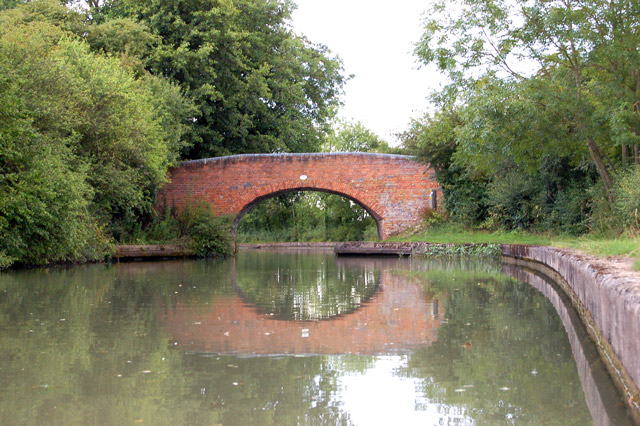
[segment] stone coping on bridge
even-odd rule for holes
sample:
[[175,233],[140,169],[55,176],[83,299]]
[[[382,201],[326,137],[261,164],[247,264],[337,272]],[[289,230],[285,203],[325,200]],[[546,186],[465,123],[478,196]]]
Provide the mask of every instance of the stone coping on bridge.
[[215,161],[228,161],[248,159],[260,159],[269,158],[280,159],[289,157],[292,158],[297,157],[301,158],[316,157],[331,157],[354,156],[361,156],[388,159],[411,159],[415,158],[414,156],[395,154],[377,153],[353,152],[316,152],[314,153],[270,153],[242,154],[207,158],[192,160],[188,160],[180,163],[181,165],[198,164],[206,164]]

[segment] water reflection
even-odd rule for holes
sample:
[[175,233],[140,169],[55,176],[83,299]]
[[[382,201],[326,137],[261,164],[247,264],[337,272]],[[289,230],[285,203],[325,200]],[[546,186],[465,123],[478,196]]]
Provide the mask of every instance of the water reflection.
[[[159,319],[177,344],[191,351],[226,355],[323,354],[354,354],[369,355],[403,352],[433,342],[437,337],[437,331],[442,315],[437,312],[438,303],[426,296],[420,284],[408,277],[392,273],[399,261],[391,259],[335,259],[331,256],[308,268],[300,264],[310,260],[308,254],[246,253],[239,258],[237,266],[232,260],[233,282],[237,295],[212,297],[205,307],[182,302],[180,296],[174,299],[170,307],[161,305]],[[309,316],[323,319],[323,321],[308,321]],[[262,285],[266,290],[263,295],[257,296]],[[302,317],[305,321],[281,320]],[[256,257],[263,264],[256,268]]]
[[568,336],[582,386],[585,392],[586,401],[595,425],[618,425],[631,424],[629,411],[624,407],[619,394],[598,352],[578,314],[571,306],[571,301],[551,279],[544,275],[528,269],[505,263],[503,267],[503,272],[508,275],[528,284],[542,293],[551,302],[561,319]]
[[365,303],[379,288],[379,270],[369,263],[363,262],[354,262],[347,264],[336,262],[330,257],[325,261],[318,262],[316,258],[305,253],[246,252],[236,259],[231,259],[233,271],[234,289],[246,302],[261,312],[267,314],[275,319],[317,321],[351,313]]
[[[233,260],[118,264],[0,274],[0,424],[120,425],[124,424],[265,425],[298,424],[590,424],[590,409],[596,424],[630,424],[605,381],[593,367],[596,363],[582,335],[569,329],[575,318],[543,289],[552,302],[523,281],[536,282],[520,269],[501,271],[500,265],[461,261],[431,262],[419,259],[336,259],[330,254],[296,254],[243,257]],[[270,289],[263,294],[258,291],[261,283]]]

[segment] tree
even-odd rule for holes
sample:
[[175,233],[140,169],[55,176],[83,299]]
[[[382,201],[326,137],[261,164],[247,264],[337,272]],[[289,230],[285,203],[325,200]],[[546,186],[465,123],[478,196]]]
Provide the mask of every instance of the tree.
[[323,146],[323,151],[336,152],[389,152],[390,148],[386,141],[381,138],[363,125],[361,121],[353,122],[342,121],[337,123],[332,132]]
[[490,75],[477,81],[475,88],[466,95],[466,105],[443,105],[440,111],[413,123],[412,127],[402,135],[403,145],[420,158],[434,167],[438,182],[442,185],[446,210],[457,220],[467,226],[500,227],[510,229],[548,229],[552,227],[567,232],[576,233],[585,232],[589,198],[585,188],[592,184],[591,176],[595,171],[578,145],[578,141],[566,132],[565,120],[558,107],[548,108],[541,106],[550,102],[544,98],[547,88],[541,80],[506,81]]
[[477,169],[467,167],[461,162],[456,160],[459,147],[457,136],[464,123],[460,107],[444,107],[433,115],[426,114],[421,120],[413,120],[409,129],[399,135],[403,145],[410,153],[434,168],[437,180],[440,184],[443,191],[444,205],[447,211],[463,224],[473,225],[486,220],[487,208],[486,194],[489,180],[486,173]]
[[[626,0],[611,1],[597,0],[508,1],[498,0],[490,1],[460,0],[454,6],[449,2],[437,2],[425,24],[424,34],[416,49],[416,53],[424,63],[434,62],[451,77],[452,84],[439,99],[456,98],[466,103],[466,96],[476,91],[484,78],[490,75],[509,82],[516,82],[517,94],[535,103],[545,114],[558,116],[565,133],[563,141],[571,141],[571,150],[577,146],[588,156],[597,170],[611,203],[614,199],[611,171],[615,169],[614,154],[627,152],[624,147],[637,144],[638,118],[631,114],[637,98],[638,76],[634,70],[640,69],[640,56],[636,50],[638,21],[637,4]],[[516,60],[524,61],[533,72],[521,72],[513,65]],[[444,16],[445,7],[460,12],[455,16]],[[530,146],[535,156],[545,153],[534,144]],[[612,128],[618,137],[612,137]]]
[[[86,168],[73,161],[73,152],[64,142],[38,131],[36,117],[28,102],[24,100],[25,88],[24,81],[28,76],[21,72],[12,51],[8,47],[12,41],[5,32],[0,43],[0,270],[16,262],[36,264],[83,259],[92,259],[101,255],[99,244],[100,232],[90,214],[88,201],[93,195],[92,188],[84,181]],[[31,33],[41,37],[60,35],[55,29],[35,24],[29,27]],[[33,43],[31,56],[41,54],[38,44]]]
[[117,58],[91,52],[89,46],[67,28],[75,27],[79,15],[54,1],[41,0],[0,12],[0,94],[2,106],[0,117],[0,260],[3,266],[15,262],[36,264],[92,258],[102,255],[109,235],[119,238],[151,211],[155,193],[165,178],[167,168],[177,160],[177,152],[182,146],[184,128],[180,118],[190,106],[176,86],[146,74],[140,75]]
[[191,147],[183,153],[187,159],[238,153],[263,152],[297,152],[318,150],[338,105],[344,81],[341,62],[330,54],[326,47],[314,44],[292,33],[287,23],[293,6],[289,1],[269,0],[198,1],[192,0],[150,1],[128,0],[114,0],[92,11],[93,15],[107,21],[117,18],[131,18],[147,26],[153,35],[161,40],[155,48],[145,56],[145,65],[152,74],[165,77],[179,84],[193,100],[197,107],[188,136]]

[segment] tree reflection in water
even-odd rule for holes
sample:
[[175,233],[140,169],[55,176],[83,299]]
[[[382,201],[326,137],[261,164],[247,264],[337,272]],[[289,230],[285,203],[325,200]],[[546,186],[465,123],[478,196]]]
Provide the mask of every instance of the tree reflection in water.
[[[459,424],[587,424],[591,421],[571,350],[576,350],[552,304],[534,289],[501,273],[500,266],[457,261],[431,262],[421,259],[335,259],[331,253],[271,255],[241,253],[236,260],[137,263],[5,273],[0,276],[0,424],[31,424],[203,424],[369,424],[382,422],[432,424],[452,422]],[[624,424],[625,418],[612,415],[608,406],[597,421],[609,418]],[[584,389],[603,395],[598,384]]]

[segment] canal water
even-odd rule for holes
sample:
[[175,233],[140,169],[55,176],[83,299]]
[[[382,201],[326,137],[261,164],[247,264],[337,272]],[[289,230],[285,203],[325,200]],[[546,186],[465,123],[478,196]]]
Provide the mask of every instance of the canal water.
[[111,264],[12,272],[0,274],[0,424],[7,425],[425,425],[485,425],[518,424],[544,425],[633,424],[579,319],[553,282],[536,272],[503,264],[456,259],[430,260],[419,258],[336,258],[331,252],[244,252],[232,259]]

